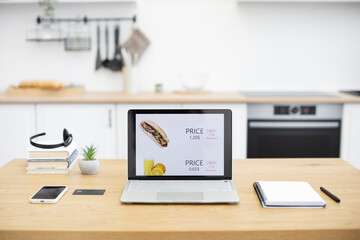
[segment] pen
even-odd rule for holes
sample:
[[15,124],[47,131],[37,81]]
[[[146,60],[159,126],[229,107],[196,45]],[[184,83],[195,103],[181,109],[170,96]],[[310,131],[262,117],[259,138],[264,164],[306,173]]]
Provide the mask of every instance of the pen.
[[322,187],[320,187],[320,190],[330,197],[331,199],[338,203],[340,202],[340,199],[336,196],[324,188]]

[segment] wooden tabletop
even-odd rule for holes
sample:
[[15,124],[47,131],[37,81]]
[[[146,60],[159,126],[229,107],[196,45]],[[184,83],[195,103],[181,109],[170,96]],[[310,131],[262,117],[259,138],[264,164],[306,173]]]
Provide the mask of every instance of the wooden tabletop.
[[[24,159],[17,159],[0,168],[0,239],[141,239],[275,239],[279,240],[284,239],[360,239],[360,171],[340,159],[264,159],[234,160],[234,181],[240,197],[240,203],[235,205],[129,205],[121,204],[119,200],[126,181],[126,160],[101,160],[99,173],[95,175],[82,175],[76,165],[69,175],[25,175],[26,163]],[[306,181],[314,188],[327,203],[326,208],[314,209],[263,209],[251,184],[257,180],[283,180]],[[66,185],[70,189],[57,204],[29,204],[29,197],[43,185]],[[78,188],[107,189],[104,196],[86,196],[72,195],[73,191]],[[341,198],[341,203],[336,203],[318,189],[323,186]]]
[[162,93],[146,92],[142,92],[134,94],[127,94],[120,92],[85,92],[84,93],[75,95],[58,95],[54,94],[50,95],[36,96],[32,95],[26,96],[8,96],[4,93],[0,93],[0,103],[285,103],[360,103],[360,97],[341,93],[333,93],[334,96],[320,97],[283,97],[279,96],[267,97],[247,97],[239,92],[215,92],[191,93],[186,93],[166,92]]

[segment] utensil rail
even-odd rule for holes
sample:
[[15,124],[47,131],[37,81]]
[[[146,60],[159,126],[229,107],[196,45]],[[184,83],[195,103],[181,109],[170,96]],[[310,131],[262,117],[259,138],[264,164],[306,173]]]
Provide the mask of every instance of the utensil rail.
[[137,17],[135,14],[133,17],[120,17],[102,18],[89,18],[86,16],[85,16],[82,18],[45,18],[38,16],[36,20],[36,23],[39,24],[42,22],[78,22],[83,21],[84,23],[91,22],[110,21],[132,21],[135,23],[136,23]]

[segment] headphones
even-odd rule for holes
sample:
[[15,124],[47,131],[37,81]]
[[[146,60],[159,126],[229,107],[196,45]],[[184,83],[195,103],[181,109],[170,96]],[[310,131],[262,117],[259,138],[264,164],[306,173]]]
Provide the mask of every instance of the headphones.
[[63,132],[63,142],[58,144],[42,144],[31,141],[35,138],[46,135],[45,131],[44,133],[37,134],[33,136],[30,137],[30,144],[36,147],[46,149],[51,149],[61,147],[63,146],[66,147],[70,145],[73,139],[72,134],[68,134],[70,133],[66,130],[68,129],[64,129]]

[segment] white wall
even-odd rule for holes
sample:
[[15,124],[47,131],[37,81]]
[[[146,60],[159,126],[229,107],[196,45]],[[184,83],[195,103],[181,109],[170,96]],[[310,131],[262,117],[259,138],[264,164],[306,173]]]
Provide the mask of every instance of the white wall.
[[[270,90],[274,89],[305,90],[317,90],[360,89],[360,3],[238,3],[232,0],[139,0],[137,5],[116,3],[66,4],[56,4],[56,17],[72,17],[86,14],[91,17],[114,16],[130,16],[137,11],[140,27],[150,39],[152,44],[139,63],[141,90],[153,90],[155,83],[162,81],[166,90],[182,89],[177,74],[187,72],[205,72],[209,74],[207,89],[214,90]],[[122,90],[122,75],[105,70],[94,71],[96,49],[95,26],[93,24],[93,49],[89,52],[65,52],[62,43],[37,43],[24,41],[26,30],[34,27],[35,17],[42,13],[36,4],[0,4],[0,91],[4,90],[10,85],[26,79],[51,79],[84,84],[88,90]],[[122,41],[129,37],[131,23],[122,23]],[[105,52],[102,46],[103,57]]]

